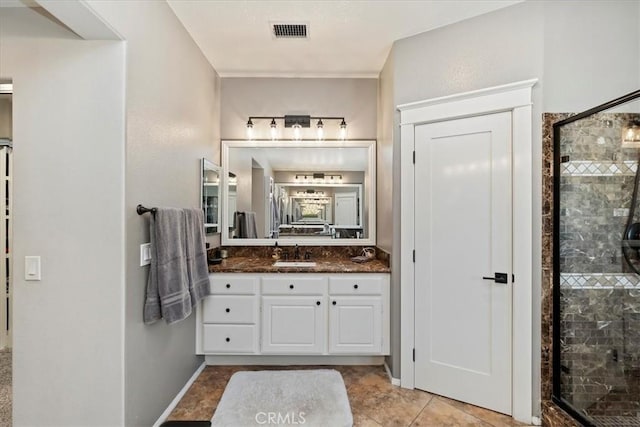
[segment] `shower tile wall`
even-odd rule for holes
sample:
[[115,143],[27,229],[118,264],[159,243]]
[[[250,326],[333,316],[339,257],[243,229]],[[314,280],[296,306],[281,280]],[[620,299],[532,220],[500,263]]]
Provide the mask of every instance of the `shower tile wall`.
[[562,310],[561,328],[563,332],[562,382],[562,394],[576,409],[585,411],[591,416],[636,416],[640,410],[640,289],[610,288],[572,288],[562,287]]
[[561,196],[560,257],[561,273],[622,273],[624,270],[621,255],[620,242],[627,218],[633,187],[635,170],[637,166],[638,149],[621,148],[622,127],[628,123],[635,115],[606,113],[567,125],[562,128],[562,138],[561,155],[568,156],[570,161],[562,164],[561,173]]
[[[561,155],[570,159],[561,165],[560,248],[562,357],[562,396],[578,410],[583,411],[592,417],[636,417],[640,412],[640,281],[637,275],[630,273],[623,260],[620,243],[627,219],[631,201],[638,155],[638,148],[621,148],[622,127],[640,116],[628,114],[602,113],[562,127]],[[640,205],[633,220],[640,223]]]
[[[577,409],[586,412],[600,425],[622,425],[640,415],[640,282],[638,276],[630,272],[623,262],[620,244],[630,205],[639,149],[621,148],[622,127],[640,115],[603,113],[563,127],[561,156],[569,156],[569,162],[561,163],[560,262],[561,266],[562,394]],[[552,292],[553,252],[553,124],[571,115],[552,113],[543,116],[543,197],[542,374],[543,424],[550,426],[570,426],[578,424],[551,401],[552,375],[551,369],[553,306]],[[640,222],[640,205],[633,220]]]

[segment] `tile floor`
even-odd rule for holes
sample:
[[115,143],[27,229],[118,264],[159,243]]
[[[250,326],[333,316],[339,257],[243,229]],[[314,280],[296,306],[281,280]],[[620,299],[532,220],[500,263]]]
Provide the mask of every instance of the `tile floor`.
[[387,426],[430,426],[434,427],[461,426],[507,427],[524,425],[504,415],[457,401],[418,390],[409,390],[391,385],[383,366],[311,366],[307,367],[293,366],[289,367],[273,366],[208,366],[200,375],[171,414],[168,420],[207,420],[211,418],[228,380],[234,372],[242,370],[329,368],[338,370],[342,374],[347,390],[354,418],[354,426],[370,427]]

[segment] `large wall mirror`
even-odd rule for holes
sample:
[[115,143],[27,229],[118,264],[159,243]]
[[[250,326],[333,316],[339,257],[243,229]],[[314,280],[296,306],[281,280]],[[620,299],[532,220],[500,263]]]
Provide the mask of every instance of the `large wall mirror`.
[[222,245],[273,245],[276,241],[281,245],[375,245],[375,141],[222,141],[222,149],[224,186],[223,197],[226,215],[223,215]]
[[220,191],[221,185],[221,167],[208,160],[203,158],[201,164],[201,196],[202,208],[204,213],[205,233],[210,234],[220,233],[221,227]]

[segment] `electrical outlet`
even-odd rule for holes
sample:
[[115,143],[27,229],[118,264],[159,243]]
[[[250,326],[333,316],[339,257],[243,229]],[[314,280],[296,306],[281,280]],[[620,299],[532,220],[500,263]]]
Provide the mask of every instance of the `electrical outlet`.
[[151,245],[150,243],[140,244],[140,266],[150,265],[151,261]]

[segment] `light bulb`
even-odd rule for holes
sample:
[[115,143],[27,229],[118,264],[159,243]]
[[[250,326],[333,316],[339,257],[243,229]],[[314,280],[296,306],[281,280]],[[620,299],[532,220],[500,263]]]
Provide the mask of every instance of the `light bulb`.
[[340,125],[339,137],[341,140],[345,140],[346,138],[347,129],[347,125],[344,119],[343,119]]
[[251,118],[249,118],[249,119],[246,126],[247,128],[247,139],[252,140],[253,138],[253,124]]
[[275,141],[277,138],[277,125],[274,118],[272,120],[270,125],[271,139]]
[[293,132],[293,136],[294,140],[299,141],[300,141],[301,137],[301,125],[297,123],[293,124],[295,125],[292,125]]
[[323,128],[323,124],[322,119],[319,119],[317,123],[317,138],[319,141],[323,140],[324,134]]

